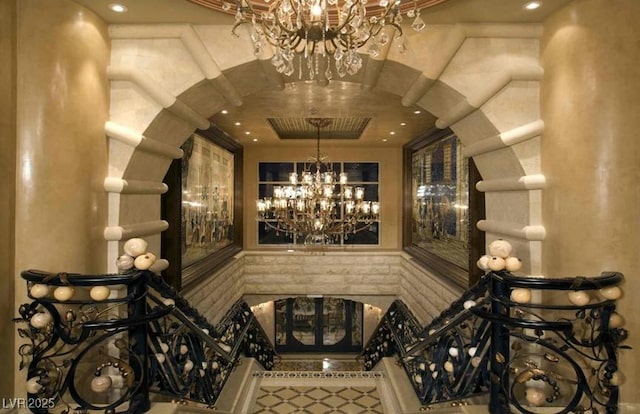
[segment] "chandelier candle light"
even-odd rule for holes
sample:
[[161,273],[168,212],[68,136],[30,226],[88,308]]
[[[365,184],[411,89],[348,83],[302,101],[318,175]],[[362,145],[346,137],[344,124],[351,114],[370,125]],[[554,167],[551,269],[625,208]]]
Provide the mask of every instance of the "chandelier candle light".
[[[305,245],[332,244],[337,237],[347,239],[349,235],[368,229],[374,222],[378,222],[380,207],[379,202],[364,201],[365,188],[348,186],[346,173],[336,174],[320,155],[320,128],[328,126],[332,120],[324,118],[309,118],[308,122],[317,128],[317,152],[314,160],[315,170],[305,169],[300,178],[296,172],[290,173],[290,186],[276,186],[272,197],[267,197],[257,200],[258,219],[279,233],[283,233],[288,236],[303,237]],[[334,191],[338,185],[340,189],[339,194]]]
[[[303,71],[308,72],[310,80],[323,75],[328,80],[332,79],[332,60],[336,72],[340,77],[356,74],[364,64],[357,50],[371,40],[368,53],[375,57],[380,53],[380,47],[392,41],[396,31],[402,36],[401,0],[381,0],[376,4],[367,4],[369,0],[274,0],[264,0],[269,9],[260,8],[256,1],[237,0],[238,4],[234,29],[242,23],[252,22],[251,37],[256,55],[261,55],[267,43],[274,47],[274,52],[271,62],[279,73],[290,76],[295,72],[294,61],[297,55],[299,78],[303,79]],[[425,27],[416,4],[406,15],[416,19],[412,25],[413,30],[420,31]],[[395,27],[392,32],[382,31],[383,27]],[[405,49],[403,39],[399,46],[402,53]],[[368,12],[375,15],[367,16]]]

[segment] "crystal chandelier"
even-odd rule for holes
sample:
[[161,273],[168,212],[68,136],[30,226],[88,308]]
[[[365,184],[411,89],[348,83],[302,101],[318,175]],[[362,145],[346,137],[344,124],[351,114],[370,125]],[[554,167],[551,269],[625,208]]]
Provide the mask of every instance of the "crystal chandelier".
[[267,197],[257,200],[258,220],[278,232],[288,236],[303,237],[305,245],[330,244],[342,237],[346,239],[349,235],[368,229],[373,223],[379,221],[379,202],[364,201],[365,188],[348,186],[346,173],[336,174],[320,155],[320,128],[328,126],[332,120],[324,118],[309,118],[308,122],[317,128],[317,151],[312,165],[316,168],[306,168],[299,178],[296,172],[290,173],[290,185],[274,187],[273,197]]
[[[421,11],[451,0],[187,0],[224,13],[235,14],[235,23],[231,32],[236,35],[236,29],[241,25],[251,23],[251,38],[256,56],[260,56],[269,44],[274,49],[271,61],[278,72],[291,77],[295,72],[297,59],[298,79],[303,80],[323,77],[327,80],[332,80],[334,71],[341,77],[355,74],[364,66],[357,50],[368,43],[367,53],[375,59],[381,52],[381,48],[386,46],[396,38],[399,53],[405,53],[406,47],[401,25],[404,15],[411,20],[411,28],[419,33],[427,26],[421,16]],[[394,29],[382,31],[386,26]]]
[[[251,37],[256,55],[260,55],[267,43],[274,47],[274,54],[271,60],[277,71],[289,77],[295,72],[294,62],[297,55],[299,78],[308,72],[310,80],[323,74],[327,80],[332,79],[332,61],[336,72],[341,77],[355,74],[363,67],[363,62],[357,50],[371,40],[368,52],[373,56],[380,54],[380,47],[393,40],[395,30],[390,34],[381,30],[386,26],[395,27],[402,37],[400,6],[400,0],[380,0],[379,7],[366,7],[367,0],[276,0],[257,16],[256,3],[247,2],[237,8],[236,25],[250,21],[252,22]],[[366,16],[373,10],[377,10],[376,15]],[[264,0],[269,4],[271,0]]]

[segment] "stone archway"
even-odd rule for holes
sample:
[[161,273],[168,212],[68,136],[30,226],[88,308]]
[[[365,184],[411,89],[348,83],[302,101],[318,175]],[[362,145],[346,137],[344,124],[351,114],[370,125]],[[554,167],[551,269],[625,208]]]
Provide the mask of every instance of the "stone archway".
[[[487,243],[498,237],[508,238],[526,264],[525,272],[536,275],[541,273],[541,242],[546,234],[541,222],[541,192],[546,182],[540,170],[540,142],[543,125],[539,112],[539,94],[542,71],[539,62],[540,25],[459,25],[431,26],[421,33],[407,35],[408,51],[404,54],[389,46],[365,71],[359,80],[364,88],[378,88],[400,96],[404,106],[418,105],[436,116],[438,128],[451,127],[463,142],[466,155],[473,157],[484,179],[477,188],[486,193],[487,219],[477,224],[479,228],[487,232]],[[253,93],[267,87],[282,88],[286,80],[274,71],[266,55],[255,58],[248,36],[232,38],[229,26],[147,25],[118,25],[110,27],[112,58],[108,73],[111,80],[111,114],[105,128],[110,144],[109,173],[104,186],[109,193],[109,224],[104,233],[109,243],[109,266],[117,255],[118,241],[135,236],[147,236],[153,248],[159,251],[159,235],[169,224],[160,220],[160,194],[167,190],[161,181],[172,159],[181,157],[180,144],[196,129],[208,129],[208,118],[229,104],[239,105]]]

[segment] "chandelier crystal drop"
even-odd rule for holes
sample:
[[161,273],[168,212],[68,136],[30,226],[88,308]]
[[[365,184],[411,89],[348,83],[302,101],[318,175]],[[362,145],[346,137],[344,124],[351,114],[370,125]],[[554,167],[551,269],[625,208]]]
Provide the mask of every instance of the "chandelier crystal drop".
[[[234,28],[243,23],[251,22],[251,37],[256,55],[262,54],[267,43],[273,46],[273,57],[271,61],[278,72],[289,76],[295,73],[294,64],[303,65],[294,60],[296,55],[304,58],[311,79],[328,74],[333,68],[339,77],[356,74],[363,66],[363,61],[357,50],[370,40],[374,40],[373,50],[377,50],[376,37],[382,36],[378,43],[382,45],[393,39],[396,31],[402,36],[400,9],[400,0],[382,0],[377,8],[366,8],[368,0],[277,0],[267,1],[268,9],[259,11],[253,2],[241,2],[237,8],[236,21]],[[385,27],[394,27],[395,31],[387,33],[381,31]],[[366,13],[376,13],[370,17]]]
[[324,118],[309,118],[308,122],[317,128],[317,146],[316,157],[312,159],[312,168],[305,169],[300,176],[295,172],[290,173],[290,184],[286,186],[275,186],[272,197],[267,197],[257,200],[257,220],[278,232],[288,236],[303,237],[305,245],[331,244],[340,238],[347,239],[350,235],[367,229],[374,223],[379,221],[380,203],[364,200],[365,188],[348,186],[346,173],[337,174],[331,170],[331,165],[320,156],[320,129],[329,125],[332,120]]

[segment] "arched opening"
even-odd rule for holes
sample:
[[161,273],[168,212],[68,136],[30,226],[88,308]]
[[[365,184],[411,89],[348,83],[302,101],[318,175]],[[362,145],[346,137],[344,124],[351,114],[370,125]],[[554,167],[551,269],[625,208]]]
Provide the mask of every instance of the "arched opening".
[[[545,177],[540,178],[539,149],[542,124],[539,120],[539,81],[541,73],[538,61],[539,26],[524,25],[508,29],[489,25],[452,25],[413,35],[413,45],[423,44],[408,57],[391,52],[371,88],[389,94],[401,106],[408,108],[415,106],[433,115],[438,128],[449,127],[457,134],[465,148],[465,155],[473,157],[482,176],[487,203],[487,217],[477,225],[487,233],[487,242],[500,237],[510,237],[530,274],[540,274],[540,242],[544,237],[544,229],[540,224],[540,200]],[[120,144],[113,141],[111,171],[123,179],[160,181],[168,167],[167,157],[201,124],[216,120],[229,103],[257,102],[267,111],[271,101],[256,100],[264,91],[289,97],[291,86],[300,86],[298,93],[312,103],[317,96],[327,96],[336,107],[354,91],[350,86],[342,93],[315,84],[297,83],[292,79],[283,79],[284,90],[276,90],[261,61],[251,57],[252,50],[237,39],[224,43],[205,28],[197,28],[197,33],[210,54],[205,58],[222,69],[215,79],[203,79],[198,65],[203,59],[183,63],[184,76],[167,77],[172,60],[193,52],[184,37],[176,36],[171,45],[181,53],[169,52],[150,40],[152,32],[158,32],[156,37],[168,36],[162,28],[142,26],[143,36],[136,36],[131,30],[113,31],[119,41],[112,55],[120,57],[133,47],[150,63],[158,58],[159,65],[145,65],[143,69],[117,67],[120,59],[112,59],[112,114],[113,122],[135,127],[143,138],[141,145],[123,151]],[[393,189],[401,184],[401,147],[381,144],[353,146],[336,144],[331,150],[339,157],[352,158],[354,153],[363,159],[381,159],[381,198],[388,203],[381,234],[391,236],[381,242],[381,249],[401,249],[401,194]],[[257,249],[255,225],[256,165],[261,160],[277,161],[292,154],[307,154],[305,147],[258,143],[237,136],[238,140],[245,143],[244,206],[244,249]],[[118,221],[112,225],[139,229],[144,217],[158,217],[158,198],[120,193],[118,201],[110,204]],[[176,100],[159,105],[148,103],[153,90],[141,93],[138,88],[156,88],[172,92]],[[149,225],[147,233],[157,244],[162,226]],[[155,80],[152,87],[136,71]],[[434,42],[444,35],[449,35],[446,43]],[[226,48],[236,48],[232,53],[224,54]],[[182,31],[195,30],[188,25]],[[126,109],[140,108],[137,113]],[[358,79],[353,79],[351,85],[357,85]]]

